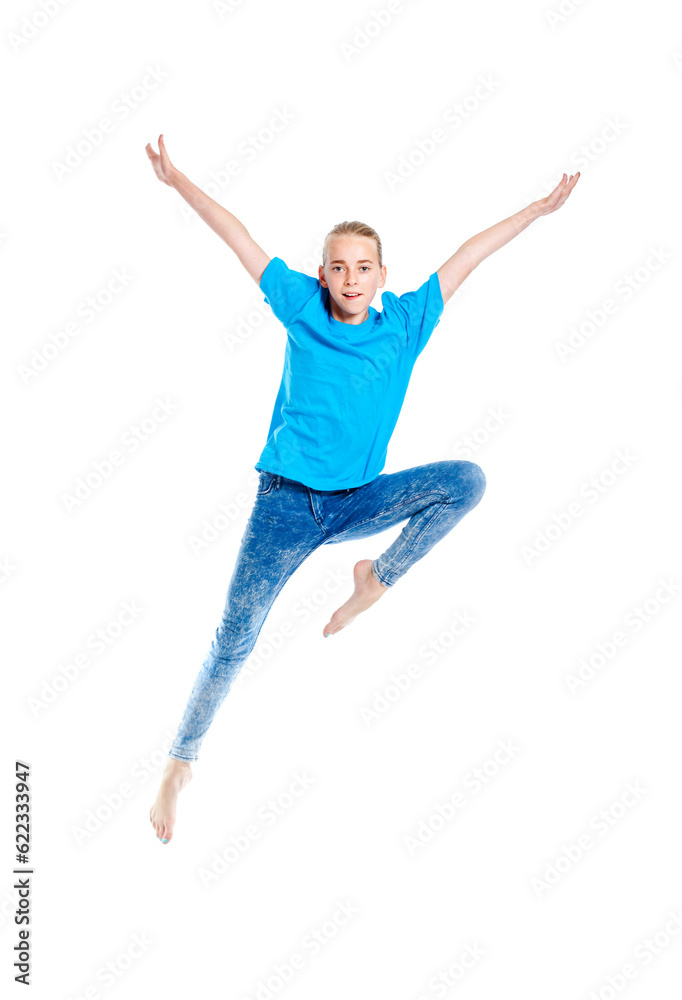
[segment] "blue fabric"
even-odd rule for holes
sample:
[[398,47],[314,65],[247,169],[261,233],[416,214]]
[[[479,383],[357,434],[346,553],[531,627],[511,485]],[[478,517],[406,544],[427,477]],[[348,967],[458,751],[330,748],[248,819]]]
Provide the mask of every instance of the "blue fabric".
[[416,290],[399,295],[383,291],[381,312],[369,305],[369,319],[355,325],[335,320],[329,310],[329,292],[318,279],[289,268],[280,257],[272,257],[262,274],[260,287],[273,312],[288,331],[283,370],[265,446],[254,469],[275,473],[318,490],[355,488],[372,481],[384,468],[389,442],[400,413],[415,361],[439,322],[444,306],[438,275],[436,271]]
[[[402,529],[382,554],[372,561],[371,570],[382,585],[392,587],[480,502],[487,484],[482,468],[469,460],[443,460],[379,476],[368,485],[334,491],[318,491],[303,484],[265,471],[261,472],[252,510],[242,538],[220,622],[209,650],[195,680],[169,754],[178,760],[196,761],[202,741],[241,668],[253,650],[272,605],[293,574],[313,552],[323,545],[370,538],[406,521]],[[345,577],[339,582],[345,587],[349,583]]]

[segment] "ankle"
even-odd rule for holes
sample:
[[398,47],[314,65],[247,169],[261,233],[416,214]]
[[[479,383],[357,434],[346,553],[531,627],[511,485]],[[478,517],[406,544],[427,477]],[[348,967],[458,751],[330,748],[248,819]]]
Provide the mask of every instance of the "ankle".
[[191,764],[187,761],[183,761],[169,756],[165,769],[165,774],[171,775],[191,773]]

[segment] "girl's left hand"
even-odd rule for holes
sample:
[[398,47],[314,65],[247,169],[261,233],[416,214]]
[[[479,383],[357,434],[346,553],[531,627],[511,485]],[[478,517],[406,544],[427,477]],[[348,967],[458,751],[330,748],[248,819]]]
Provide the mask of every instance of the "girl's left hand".
[[566,183],[567,175],[564,173],[561,180],[555,189],[546,197],[535,202],[539,210],[539,215],[545,215],[555,211],[562,206],[575,186],[580,175],[580,171],[575,175],[571,175]]

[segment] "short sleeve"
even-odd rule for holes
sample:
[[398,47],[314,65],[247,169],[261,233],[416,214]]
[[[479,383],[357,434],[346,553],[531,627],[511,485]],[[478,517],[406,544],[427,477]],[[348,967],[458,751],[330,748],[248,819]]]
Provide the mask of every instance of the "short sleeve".
[[287,327],[311,297],[317,293],[320,287],[318,279],[289,268],[281,258],[274,256],[268,263],[261,277],[259,286],[265,297],[265,301],[271,308],[276,317]]
[[438,324],[444,309],[444,304],[438,275],[435,271],[417,290],[405,293],[398,297],[393,292],[383,292],[382,297],[382,306],[394,314],[406,333],[408,348],[416,359],[425,347],[433,331]]

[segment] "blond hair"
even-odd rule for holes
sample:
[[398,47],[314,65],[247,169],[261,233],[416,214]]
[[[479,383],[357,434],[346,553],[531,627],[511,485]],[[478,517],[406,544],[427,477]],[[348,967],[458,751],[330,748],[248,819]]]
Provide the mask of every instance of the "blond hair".
[[382,246],[380,237],[374,229],[368,225],[359,221],[344,221],[334,226],[329,232],[325,238],[323,246],[323,259],[322,266],[325,267],[329,254],[329,244],[332,239],[342,236],[356,236],[369,238],[375,240],[377,249],[379,267],[383,266],[382,263]]

